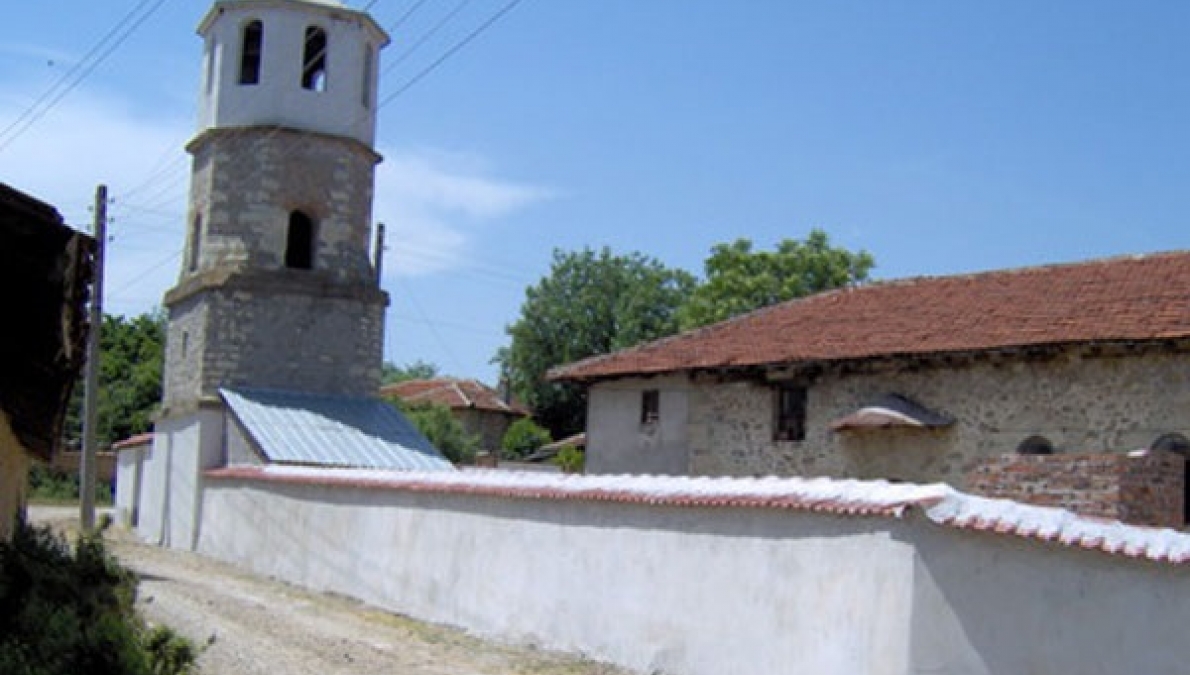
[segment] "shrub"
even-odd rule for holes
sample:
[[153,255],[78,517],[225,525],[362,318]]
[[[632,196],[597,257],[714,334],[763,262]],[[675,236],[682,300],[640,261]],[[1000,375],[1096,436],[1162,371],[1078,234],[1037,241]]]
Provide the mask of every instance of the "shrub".
[[398,407],[428,440],[450,461],[457,464],[472,463],[480,444],[479,437],[466,433],[462,425],[452,414],[447,406],[439,404],[409,404],[396,399],[389,399],[390,403]]
[[149,631],[134,610],[136,577],[111,557],[98,534],[81,535],[72,551],[63,538],[44,528],[32,528],[20,522],[10,542],[0,544],[0,673],[18,673],[24,675],[63,675],[83,673],[94,675],[181,675],[190,671],[195,655],[188,642],[164,628]]
[[535,423],[532,419],[526,417],[519,419],[510,425],[502,439],[501,446],[503,459],[514,460],[528,456],[550,442],[551,438],[548,431]]
[[565,473],[579,473],[583,472],[585,465],[585,455],[584,451],[575,446],[569,445],[565,445],[560,450],[554,461]]
[[[34,463],[29,470],[28,482],[30,500],[45,502],[77,502],[80,497],[79,476],[75,473],[63,471],[40,463]],[[111,504],[113,490],[110,484],[100,481],[96,484],[96,504]]]

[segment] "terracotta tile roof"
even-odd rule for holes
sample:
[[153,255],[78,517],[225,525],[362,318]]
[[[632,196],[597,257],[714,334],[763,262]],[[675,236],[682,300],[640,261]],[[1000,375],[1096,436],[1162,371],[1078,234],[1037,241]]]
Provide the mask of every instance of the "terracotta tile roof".
[[923,485],[875,481],[788,477],[743,478],[635,475],[581,475],[487,470],[423,473],[275,466],[240,466],[210,470],[203,475],[214,480],[244,480],[428,493],[478,495],[512,499],[598,501],[677,507],[758,508],[823,513],[846,516],[903,517],[916,510],[938,526],[1041,541],[1072,548],[1089,549],[1113,555],[1172,564],[1190,564],[1190,534],[1081,516],[1061,508],[1034,506],[1008,500],[972,496],[940,483]]
[[598,356],[557,368],[549,373],[552,379],[587,380],[632,375],[803,362],[854,360],[876,357],[972,352],[1015,347],[1093,342],[1142,341],[1190,338],[1190,250],[957,276],[913,278],[831,291],[765,308],[737,318],[608,355]]
[[154,434],[151,432],[144,432],[146,433],[137,434],[122,440],[113,443],[111,447],[111,451],[119,451],[131,448],[137,448],[152,443]]
[[410,403],[434,403],[444,405],[453,409],[475,409],[503,413],[511,415],[524,416],[529,414],[528,410],[516,402],[505,402],[497,391],[473,379],[435,378],[427,379],[409,380],[381,387],[380,394],[384,396],[393,396]]

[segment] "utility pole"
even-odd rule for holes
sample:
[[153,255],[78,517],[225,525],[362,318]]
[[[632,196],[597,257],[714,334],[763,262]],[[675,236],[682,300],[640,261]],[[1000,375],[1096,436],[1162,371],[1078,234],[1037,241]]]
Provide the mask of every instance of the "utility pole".
[[97,451],[96,439],[100,335],[102,323],[103,276],[106,238],[106,226],[107,186],[98,185],[95,196],[93,234],[96,241],[93,282],[91,298],[85,368],[84,393],[85,402],[82,428],[83,442],[80,466],[80,520],[83,531],[92,531],[95,526],[95,500]]

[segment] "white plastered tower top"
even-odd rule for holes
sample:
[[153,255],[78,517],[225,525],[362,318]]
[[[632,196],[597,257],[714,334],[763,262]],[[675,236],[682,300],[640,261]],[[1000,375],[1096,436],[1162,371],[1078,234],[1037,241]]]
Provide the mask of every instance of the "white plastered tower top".
[[375,137],[379,50],[389,43],[388,35],[368,14],[346,7],[336,0],[219,0],[201,21],[197,31],[205,43],[198,116],[198,134],[216,128],[274,126],[352,138],[372,148]]

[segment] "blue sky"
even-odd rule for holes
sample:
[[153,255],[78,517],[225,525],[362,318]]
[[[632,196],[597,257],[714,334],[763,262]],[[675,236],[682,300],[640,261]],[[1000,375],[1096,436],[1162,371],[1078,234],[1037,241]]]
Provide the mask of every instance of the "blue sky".
[[[762,248],[821,226],[836,243],[875,255],[877,279],[964,272],[1190,247],[1190,81],[1184,28],[1190,24],[1190,5],[1179,2],[956,3],[942,0],[798,3],[757,0],[524,0],[486,32],[381,109],[378,148],[386,158],[378,173],[376,217],[390,228],[385,287],[390,294],[385,356],[392,362],[430,361],[451,374],[495,381],[491,356],[506,340],[503,327],[516,319],[525,288],[547,272],[552,250],[602,246],[645,253],[696,273],[713,244],[747,236]],[[95,183],[107,182],[114,198],[107,308],[120,314],[151,310],[178,274],[188,172],[183,145],[193,134],[201,45],[193,31],[208,3],[166,0],[109,57],[23,134],[0,138],[0,180],[53,202],[73,224],[87,224]],[[136,5],[136,0],[15,2],[0,25],[0,130],[6,127]],[[381,98],[394,92],[505,5],[505,0],[425,0],[394,33],[384,58]],[[392,26],[416,1],[376,0],[370,11],[381,25]],[[460,5],[457,14],[407,56],[406,51]]]

